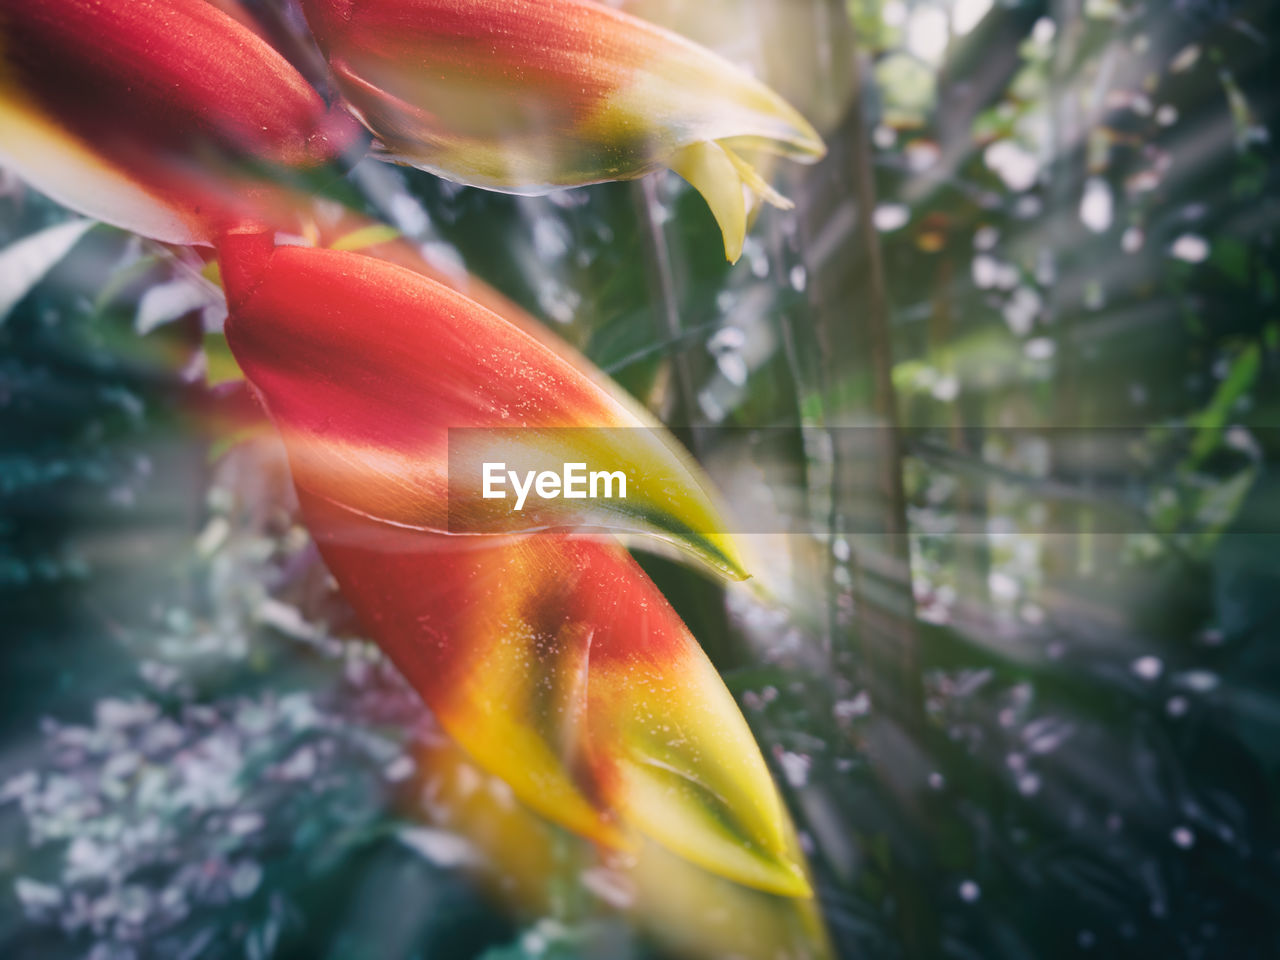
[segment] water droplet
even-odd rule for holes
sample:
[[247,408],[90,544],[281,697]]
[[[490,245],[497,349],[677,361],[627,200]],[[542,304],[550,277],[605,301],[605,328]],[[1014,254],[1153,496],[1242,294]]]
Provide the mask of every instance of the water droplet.
[[1056,351],[1056,343],[1048,337],[1039,337],[1028,340],[1024,346],[1024,351],[1028,359],[1041,361],[1051,359]]
[[929,169],[936,163],[940,156],[940,151],[937,145],[931,141],[925,140],[915,140],[905,148],[905,158],[908,168],[914,173],[921,173]]
[[1144,656],[1134,660],[1131,664],[1131,671],[1142,680],[1152,681],[1159,678],[1163,671],[1163,663],[1155,656]]
[[1000,140],[988,147],[984,153],[984,161],[988,168],[998,175],[1008,188],[1016,193],[1030,189],[1035,183],[1039,174],[1039,164],[1034,154],[1011,140]]
[[794,788],[804,787],[808,781],[809,772],[812,762],[810,757],[789,751],[780,751],[778,759],[788,783]]
[[1172,73],[1180,73],[1192,68],[1201,56],[1201,47],[1196,44],[1191,44],[1180,51],[1170,62],[1169,68]]
[[1091,177],[1086,181],[1080,205],[1079,218],[1086,228],[1095,233],[1104,233],[1111,227],[1114,213],[1114,204],[1112,192],[1106,181],[1099,177]]
[[717,365],[722,376],[733,386],[744,386],[749,376],[749,369],[745,360],[740,354],[728,352],[721,355],[717,360]]
[[868,714],[871,708],[870,698],[866,691],[861,691],[851,699],[841,700],[836,703],[833,711],[837,720],[848,720]]
[[626,909],[634,903],[635,897],[634,882],[626,875],[604,867],[595,867],[582,871],[581,876],[584,887],[606,903],[617,909]]
[[1210,250],[1209,244],[1204,238],[1194,234],[1183,234],[1172,243],[1169,249],[1169,254],[1173,257],[1188,263],[1201,263],[1208,258]]
[[913,9],[906,26],[905,37],[906,47],[912,54],[929,63],[935,63],[939,61],[947,49],[950,31],[950,19],[947,13],[940,9],[930,6],[921,6]]
[[1018,336],[1025,336],[1030,332],[1043,306],[1042,299],[1037,291],[1027,287],[1019,287],[1005,306],[1002,312],[1011,332]]
[[1197,693],[1206,693],[1216,689],[1220,681],[1219,676],[1210,671],[1202,670],[1191,670],[1178,674],[1174,679],[1175,683]]
[[881,124],[876,127],[873,132],[872,137],[875,146],[883,150],[891,149],[895,144],[897,139],[897,132],[891,127]]
[[890,203],[877,206],[873,214],[873,222],[878,231],[885,232],[890,232],[898,230],[907,224],[910,218],[910,212],[907,206],[900,204]]

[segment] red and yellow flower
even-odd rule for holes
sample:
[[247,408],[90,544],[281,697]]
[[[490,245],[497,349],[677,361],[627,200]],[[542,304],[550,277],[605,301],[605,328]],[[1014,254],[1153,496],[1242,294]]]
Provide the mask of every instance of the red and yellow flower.
[[254,31],[204,0],[0,0],[0,160],[50,197],[89,216],[164,242],[209,244],[224,230],[246,220],[288,225],[293,219],[294,196],[273,186],[285,174],[316,167],[338,155],[358,135],[358,127],[344,111],[331,111],[304,78]]
[[302,0],[312,30],[327,55],[341,91],[388,157],[470,185],[519,193],[640,177],[662,168],[673,168],[704,195],[723,230],[728,259],[739,258],[746,227],[748,193],[778,205],[787,204],[754,170],[748,158],[764,152],[811,162],[824,154],[823,142],[808,122],[773,91],[712,52],[662,28],[589,0]]
[[425,700],[445,730],[482,766],[503,778],[522,802],[546,818],[608,846],[634,848],[633,833],[640,833],[703,868],[742,884],[788,896],[807,896],[810,889],[789,819],[746,722],[709,660],[662,595],[621,546],[608,539],[541,533],[518,538],[452,537],[389,528],[304,494],[306,520],[334,577],[370,634]]
[[[749,729],[713,667],[661,594],[617,541],[557,532],[521,536],[445,534],[447,427],[456,425],[583,426],[634,422],[632,410],[567,359],[495,314],[419,273],[356,253],[274,245],[269,233],[228,236],[219,249],[229,299],[228,344],[284,438],[307,523],[340,587],[370,634],[422,695],[447,731],[482,765],[506,779],[518,796],[540,814],[607,845],[630,846],[636,832],[736,882],[792,896],[809,891],[791,825]],[[643,462],[668,496],[647,501],[645,524],[621,513],[611,521],[621,529],[667,536],[723,570],[739,569],[727,536],[690,534],[716,510],[693,469],[652,428],[632,430],[637,446],[608,448],[617,461]],[[561,525],[572,528],[578,518],[569,509]]]
[[[454,738],[540,814],[607,846],[634,847],[636,833],[736,883],[791,897],[811,892],[790,820],[745,721],[714,669],[676,613],[617,541],[570,532],[586,526],[664,539],[730,576],[746,576],[714,499],[697,469],[654,421],[573,356],[420,272],[347,251],[275,245],[275,232],[299,213],[291,176],[334,159],[352,139],[355,125],[329,108],[299,74],[248,26],[205,0],[0,0],[0,158],[52,197],[98,219],[171,243],[215,243],[228,297],[227,344],[284,440],[307,522],[350,604]],[[666,165],[687,178],[711,203],[732,260],[741,252],[748,193],[782,203],[742,156],[761,150],[810,160],[823,152],[813,128],[771,91],[694,43],[586,0],[306,0],[305,7],[348,101],[390,155],[469,183],[521,191],[637,177]],[[543,507],[537,535],[494,534],[478,491],[460,496],[449,484],[450,429],[518,429],[520,452],[527,457],[600,462],[637,480],[638,491],[623,502]]]

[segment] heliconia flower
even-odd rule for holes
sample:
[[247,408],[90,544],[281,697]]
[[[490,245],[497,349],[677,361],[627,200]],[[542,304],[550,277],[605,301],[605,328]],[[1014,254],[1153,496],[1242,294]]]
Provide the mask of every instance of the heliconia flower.
[[330,161],[359,135],[359,126],[342,110],[331,111],[301,75],[250,28],[204,0],[0,0],[0,161],[54,199],[89,216],[167,243],[207,243],[244,219],[287,224],[294,201],[288,191],[272,189],[274,179]]
[[[588,527],[657,538],[691,553],[728,576],[746,576],[721,514],[696,466],[653,419],[563,356],[488,309],[417,272],[355,252],[274,245],[270,234],[229,235],[218,248],[228,298],[227,343],[284,438],[297,486],[356,513],[394,526],[456,534],[493,534],[514,530]],[[522,513],[511,511],[511,500],[484,499],[479,457],[513,464],[586,463],[594,470],[621,471],[631,479],[626,499],[552,499]],[[467,427],[465,445],[449,442]]]
[[372,132],[385,156],[466,184],[524,194],[611,180],[633,179],[662,168],[673,168],[705,196],[723,231],[728,259],[739,258],[745,231],[748,192],[777,205],[786,205],[743,157],[767,152],[810,162],[824,155],[823,142],[808,122],[773,91],[712,52],[662,28],[590,0],[303,0],[303,8],[350,107]]
[[609,539],[543,533],[519,537],[453,537],[389,527],[317,499],[301,489],[304,516],[330,570],[370,636],[393,660],[445,729],[483,767],[503,778],[522,801],[547,818],[607,846],[633,848],[637,831],[692,862],[739,883],[789,896],[807,896],[810,891],[789,819],[745,720],[709,660],[656,587],[620,545]]

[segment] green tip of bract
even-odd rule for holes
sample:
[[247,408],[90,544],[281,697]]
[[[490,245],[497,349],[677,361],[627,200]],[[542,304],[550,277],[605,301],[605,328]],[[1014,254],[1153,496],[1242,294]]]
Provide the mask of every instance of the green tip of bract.
[[752,574],[749,563],[733,537],[726,534],[714,533],[709,535],[693,538],[693,542],[700,550],[699,558],[715,567],[726,577],[735,581],[744,581],[751,578]]

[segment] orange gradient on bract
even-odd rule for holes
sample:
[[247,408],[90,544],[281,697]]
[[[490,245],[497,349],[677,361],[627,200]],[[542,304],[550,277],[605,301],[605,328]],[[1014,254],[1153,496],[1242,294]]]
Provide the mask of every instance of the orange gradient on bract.
[[746,722],[706,656],[657,588],[622,547],[610,539],[540,534],[517,538],[447,536],[388,527],[301,492],[306,521],[333,575],[367,631],[420,693],[446,730],[482,767],[502,777],[522,801],[547,818],[608,846],[634,850],[638,833],[708,870],[746,885],[791,897],[810,892],[789,819]]

